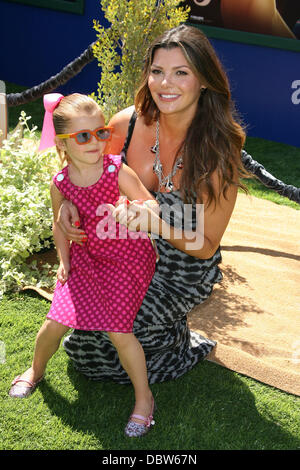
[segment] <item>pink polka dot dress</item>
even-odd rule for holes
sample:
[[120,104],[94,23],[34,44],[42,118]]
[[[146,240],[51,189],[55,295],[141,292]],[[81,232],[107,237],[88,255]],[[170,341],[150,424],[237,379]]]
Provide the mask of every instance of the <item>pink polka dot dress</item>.
[[82,246],[72,242],[70,249],[70,270],[68,279],[64,285],[57,281],[51,307],[47,317],[72,328],[80,330],[97,330],[128,333],[132,332],[133,322],[147,291],[155,270],[156,255],[150,239],[145,232],[129,232],[126,227],[115,222],[106,204],[115,204],[120,195],[118,181],[118,175],[121,164],[121,155],[105,155],[103,162],[103,173],[97,183],[88,187],[81,187],[73,185],[68,176],[68,165],[52,179],[60,192],[77,206],[80,217],[81,227],[87,235],[87,242]]

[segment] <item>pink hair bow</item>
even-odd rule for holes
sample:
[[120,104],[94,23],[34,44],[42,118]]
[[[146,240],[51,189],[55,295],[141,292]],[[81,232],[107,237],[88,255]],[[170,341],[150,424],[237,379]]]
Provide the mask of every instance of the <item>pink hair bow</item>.
[[38,151],[40,151],[55,145],[55,140],[54,142],[55,135],[55,131],[53,123],[53,112],[60,102],[64,96],[58,93],[53,93],[44,95],[43,100],[45,111],[40,143]]

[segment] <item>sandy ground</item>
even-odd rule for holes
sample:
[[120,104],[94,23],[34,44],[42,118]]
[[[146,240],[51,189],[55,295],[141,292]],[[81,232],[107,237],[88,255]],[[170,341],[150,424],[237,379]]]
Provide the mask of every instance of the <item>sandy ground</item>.
[[221,244],[223,260],[221,266],[224,278],[208,300],[193,310],[189,317],[190,327],[208,337],[217,341],[217,346],[209,358],[226,367],[293,394],[300,395],[300,215],[299,211],[264,200],[239,194],[235,209]]

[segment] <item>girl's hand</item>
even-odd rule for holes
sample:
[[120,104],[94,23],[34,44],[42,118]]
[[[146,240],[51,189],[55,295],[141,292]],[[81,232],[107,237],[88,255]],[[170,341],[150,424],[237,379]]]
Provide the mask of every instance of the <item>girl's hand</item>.
[[64,200],[61,205],[59,210],[57,219],[57,223],[67,239],[75,242],[82,246],[83,243],[83,239],[86,238],[85,234],[80,228],[80,221],[78,212],[76,207],[68,200]]
[[159,206],[155,200],[150,200],[144,201],[140,200],[128,201],[126,197],[122,196],[117,202],[115,206],[109,204],[109,206],[116,221],[125,226],[131,231],[139,231],[150,232],[154,234],[159,234]]
[[57,277],[58,279],[62,285],[67,281],[69,273],[70,268],[69,263],[63,263],[61,262],[57,271]]

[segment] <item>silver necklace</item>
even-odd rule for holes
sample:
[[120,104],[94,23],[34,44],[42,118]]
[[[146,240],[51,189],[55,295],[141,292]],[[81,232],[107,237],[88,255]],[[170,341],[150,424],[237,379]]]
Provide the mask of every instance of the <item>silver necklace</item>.
[[183,167],[183,160],[181,155],[177,158],[175,163],[170,173],[166,177],[163,173],[162,164],[160,160],[159,137],[159,119],[157,119],[156,124],[156,141],[154,146],[150,149],[152,153],[155,153],[155,158],[153,166],[153,172],[157,175],[159,183],[158,192],[163,185],[168,193],[174,189],[173,178],[174,177],[178,169]]

